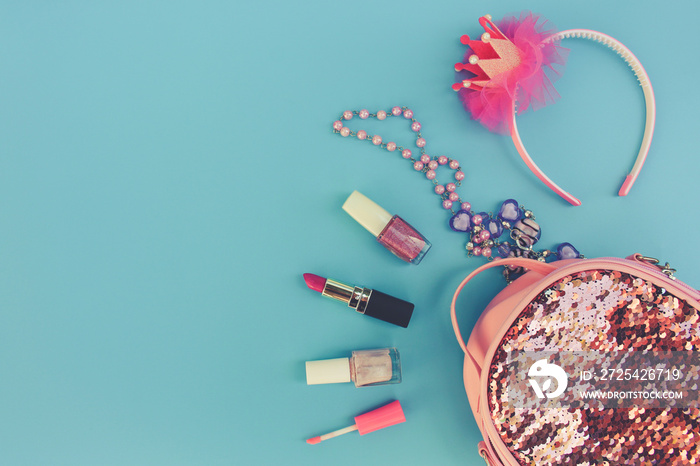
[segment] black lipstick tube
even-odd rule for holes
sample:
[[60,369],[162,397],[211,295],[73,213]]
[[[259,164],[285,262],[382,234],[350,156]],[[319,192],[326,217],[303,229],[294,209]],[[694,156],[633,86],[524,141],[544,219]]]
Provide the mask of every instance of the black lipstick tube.
[[414,309],[414,304],[394,297],[376,290],[350,285],[331,279],[327,279],[321,295],[346,303],[351,308],[362,314],[396,325],[406,328],[408,325]]

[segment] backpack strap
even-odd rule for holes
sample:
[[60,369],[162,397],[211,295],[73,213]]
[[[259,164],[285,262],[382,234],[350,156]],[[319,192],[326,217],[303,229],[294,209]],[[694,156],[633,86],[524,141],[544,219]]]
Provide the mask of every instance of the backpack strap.
[[537,272],[543,275],[547,275],[558,268],[556,265],[525,258],[507,258],[503,259],[497,259],[481,266],[468,275],[460,284],[457,288],[453,296],[450,309],[452,326],[459,344],[465,354],[471,357],[461,334],[457,320],[456,311],[456,303],[457,299],[465,285],[477,275],[482,272],[493,267],[504,266],[523,267],[529,270]]
[[[477,361],[467,347],[462,337],[457,320],[456,313],[456,302],[464,286],[478,274],[488,269],[500,266],[505,266],[522,267],[526,269],[537,273],[543,276],[547,275],[558,268],[558,266],[531,259],[521,258],[507,258],[505,259],[498,259],[485,264],[475,270],[466,277],[460,284],[454,294],[450,307],[452,325],[458,342],[466,357],[470,359],[474,368],[478,371],[484,361]],[[485,461],[488,466],[503,466],[504,462],[499,457],[489,439],[481,426],[478,426],[484,437],[484,441],[479,442],[478,447],[479,454]],[[478,409],[475,408],[474,401],[465,383],[470,404],[479,424]],[[466,370],[466,360],[465,362],[465,372]]]

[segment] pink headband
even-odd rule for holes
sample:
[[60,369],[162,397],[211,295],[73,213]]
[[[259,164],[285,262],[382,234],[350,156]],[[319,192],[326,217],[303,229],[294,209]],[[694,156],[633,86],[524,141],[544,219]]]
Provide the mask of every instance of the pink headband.
[[526,150],[518,133],[515,116],[531,107],[536,109],[554,102],[559,96],[552,83],[561,73],[568,51],[557,44],[564,38],[584,38],[600,42],[617,52],[633,70],[643,90],[646,106],[646,119],[645,130],[640,149],[633,167],[621,187],[618,194],[623,197],[628,194],[641,170],[649,150],[654,130],[656,109],[653,89],[643,66],[630,50],[617,40],[599,32],[582,29],[559,31],[545,30],[546,20],[538,25],[540,18],[530,13],[522,13],[520,18],[506,17],[496,27],[489,14],[480,18],[479,22],[485,31],[479,40],[472,40],[466,35],[461,36],[461,42],[470,48],[464,59],[464,63],[455,64],[455,71],[467,71],[475,75],[453,85],[468,112],[491,131],[511,135],[514,145],[530,170],[546,185],[560,196],[573,205],[581,205],[581,201],[558,186],[539,169]]

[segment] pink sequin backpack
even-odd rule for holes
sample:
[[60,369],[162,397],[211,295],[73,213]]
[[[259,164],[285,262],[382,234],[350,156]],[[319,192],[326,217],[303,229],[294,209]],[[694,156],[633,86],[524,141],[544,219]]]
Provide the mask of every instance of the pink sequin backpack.
[[[484,440],[478,444],[479,453],[489,465],[610,464],[679,465],[700,464],[700,413],[697,394],[699,383],[697,355],[700,344],[700,292],[674,278],[673,270],[639,254],[626,258],[575,259],[546,263],[524,258],[510,258],[487,263],[466,277],[456,290],[450,310],[456,338],[465,354],[463,376],[468,400]],[[457,322],[456,307],[467,303],[457,298],[465,285],[483,270],[501,265],[526,268],[526,272],[500,292],[480,315],[465,345]]]

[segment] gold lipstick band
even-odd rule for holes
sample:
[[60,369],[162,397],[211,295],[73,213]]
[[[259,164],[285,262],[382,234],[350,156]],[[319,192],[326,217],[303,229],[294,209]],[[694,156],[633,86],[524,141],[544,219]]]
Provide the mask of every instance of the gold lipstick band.
[[322,295],[345,303],[352,308],[359,312],[364,314],[372,292],[372,289],[350,286],[345,284],[331,279],[327,279],[323,290]]
[[363,314],[365,313],[372,291],[371,289],[365,288],[355,287],[353,299],[348,305]]
[[350,302],[353,296],[354,288],[345,284],[331,279],[327,279],[323,290],[321,295],[328,297],[344,302],[346,304]]

